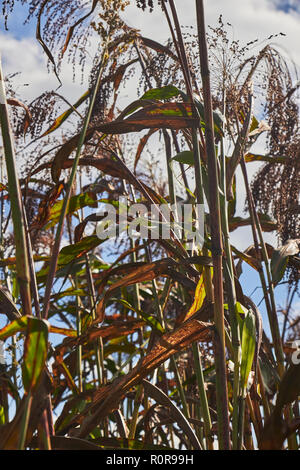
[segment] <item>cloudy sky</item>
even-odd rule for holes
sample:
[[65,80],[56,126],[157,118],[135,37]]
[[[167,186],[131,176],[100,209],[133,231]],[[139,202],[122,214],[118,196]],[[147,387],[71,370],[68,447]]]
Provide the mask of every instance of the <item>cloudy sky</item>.
[[[221,13],[225,22],[231,23],[234,38],[243,43],[256,39],[262,41],[272,34],[283,33],[287,36],[281,36],[273,41],[277,46],[300,70],[300,0],[205,0],[206,24],[216,26]],[[9,30],[4,32],[3,18],[0,18],[0,51],[2,55],[4,73],[21,72],[19,90],[20,95],[29,100],[35,97],[43,91],[57,88],[57,81],[53,74],[48,75],[45,55],[35,39],[35,26],[34,22],[24,26],[25,13],[16,0],[17,7],[9,20]],[[142,34],[162,42],[168,38],[168,29],[160,9],[156,9],[152,14],[144,12],[135,6],[133,0],[123,16],[129,26],[140,29]],[[87,83],[82,85],[78,82],[72,82],[72,70],[70,65],[66,64],[63,67],[61,77],[64,86],[59,90],[69,101],[75,101],[87,87]],[[177,0],[176,3],[181,23],[183,26],[195,25],[195,0]],[[245,248],[252,242],[249,238],[249,228],[243,228],[233,233],[232,241],[241,249]],[[248,295],[258,283],[254,273],[249,284]],[[250,167],[250,173],[255,172],[254,167]],[[24,83],[28,82],[29,86],[23,87]],[[267,240],[271,239],[267,235]]]
[[[298,46],[300,38],[300,0],[209,0],[205,1],[206,23],[212,26],[216,26],[220,14],[222,14],[224,21],[232,23],[234,39],[239,39],[242,43],[257,39],[262,41],[270,35],[282,32],[287,36],[275,39],[277,47],[300,67],[300,50]],[[57,81],[53,75],[48,75],[45,56],[35,39],[35,21],[24,27],[25,11],[16,1],[17,6],[9,19],[9,31],[4,31],[3,19],[0,14],[0,47],[5,73],[22,72],[22,84],[27,82],[31,85],[20,92],[29,99],[35,97],[39,92],[57,87]],[[168,38],[168,28],[159,8],[152,13],[143,12],[135,6],[135,2],[132,0],[123,17],[129,25],[141,30],[144,35],[162,42]],[[63,87],[60,92],[66,92],[66,97],[70,99],[76,99],[80,91],[87,87],[72,82],[72,76],[71,67],[65,64],[62,71]],[[195,0],[177,0],[176,4],[182,25],[195,25]]]

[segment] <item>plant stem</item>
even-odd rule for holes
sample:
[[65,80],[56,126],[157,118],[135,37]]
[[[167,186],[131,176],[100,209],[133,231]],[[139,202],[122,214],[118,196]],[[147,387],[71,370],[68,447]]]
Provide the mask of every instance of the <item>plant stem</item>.
[[[222,227],[225,251],[224,264],[225,282],[228,301],[230,323],[231,329],[233,353],[234,370],[233,389],[233,405],[232,428],[232,446],[235,451],[238,447],[238,435],[241,434],[238,423],[242,424],[239,418],[239,407],[238,402],[240,394],[240,370],[241,352],[240,335],[237,318],[236,293],[234,279],[234,275],[232,255],[229,234],[228,211],[226,180],[226,165],[224,147],[224,142],[222,137],[220,146],[221,146],[220,158],[221,162],[221,170],[220,185],[223,194],[220,197]],[[225,85],[223,85],[223,116],[225,113]]]
[[141,399],[143,390],[142,385],[138,385],[134,401],[134,408],[133,410],[131,423],[129,432],[128,439],[133,439],[135,438],[137,422],[138,418],[139,410],[141,403]]
[[227,383],[225,342],[223,298],[222,252],[223,254],[220,209],[218,171],[215,149],[210,80],[204,16],[203,0],[196,0],[199,50],[200,56],[200,63],[203,91],[205,123],[205,135],[207,159],[209,186],[209,199],[212,253],[214,273],[213,277],[214,295],[214,317],[216,329],[215,348],[216,382],[218,423],[219,449],[230,449],[230,437],[229,424]]
[[212,431],[212,426],[210,413],[208,403],[205,387],[204,377],[201,362],[201,357],[198,344],[193,342],[192,349],[193,347],[193,352],[195,368],[200,399],[201,410],[201,414],[203,418],[204,424],[204,432],[206,440],[206,448],[209,450],[213,450],[213,441],[211,433]]
[[279,328],[273,291],[269,266],[267,255],[260,224],[254,205],[254,203],[249,183],[244,156],[242,156],[241,165],[244,181],[246,189],[250,215],[255,247],[258,259],[260,260],[260,255],[259,244],[256,232],[257,230],[259,237],[267,274],[269,283],[269,290],[267,287],[263,269],[260,269],[259,274],[264,292],[267,310],[275,353],[278,365],[278,371],[281,378],[284,373],[284,356]]
[[28,428],[30,414],[32,402],[33,397],[32,396],[30,391],[29,391],[25,401],[25,407],[22,418],[20,435],[19,439],[18,450],[23,450],[26,443],[27,430]]
[[19,182],[17,175],[16,163],[13,136],[9,120],[4,81],[0,56],[0,117],[3,142],[6,164],[8,182],[8,186],[11,204],[11,209],[14,231],[16,258],[16,265],[17,277],[20,289],[20,293],[24,316],[32,314],[31,305],[30,279],[28,253],[27,248],[25,227],[23,213],[23,205]]
[[65,196],[56,233],[55,242],[53,248],[46,285],[44,300],[44,304],[43,317],[47,319],[50,306],[50,299],[54,277],[56,271],[60,245],[62,237],[65,218],[67,211],[71,194],[72,187],[75,179],[79,160],[82,148],[85,140],[86,134],[92,113],[97,93],[100,85],[103,72],[107,59],[107,42],[104,47],[98,70],[97,78],[91,98],[90,102],[78,143],[70,177],[68,182]]

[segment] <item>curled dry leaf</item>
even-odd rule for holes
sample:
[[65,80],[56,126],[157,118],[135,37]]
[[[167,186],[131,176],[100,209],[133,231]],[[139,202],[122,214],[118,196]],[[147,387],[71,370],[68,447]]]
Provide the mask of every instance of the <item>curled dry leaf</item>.
[[[83,438],[87,436],[102,419],[117,408],[120,402],[128,391],[138,384],[161,364],[174,354],[179,352],[187,347],[192,343],[196,341],[206,342],[211,341],[212,333],[212,324],[193,319],[181,325],[176,331],[162,335],[153,348],[139,362],[128,374],[120,378],[116,379],[111,383],[102,387],[93,394],[92,403],[87,406],[84,411],[74,418],[67,427],[69,428],[82,424],[77,437]],[[67,432],[67,428],[63,431]]]
[[[132,114],[126,119],[117,119],[111,122],[102,124],[88,129],[86,136],[85,142],[89,141],[93,136],[96,131],[105,134],[121,134],[133,132],[138,132],[148,128],[152,129],[161,128],[170,128],[174,130],[179,129],[197,127],[199,124],[198,120],[192,117],[192,112],[191,105],[187,103],[159,103],[146,106],[143,109]],[[80,134],[77,134],[64,144],[57,153],[53,161],[52,168],[52,177],[55,182],[58,181],[63,164],[69,157],[73,150],[75,150],[79,142]]]

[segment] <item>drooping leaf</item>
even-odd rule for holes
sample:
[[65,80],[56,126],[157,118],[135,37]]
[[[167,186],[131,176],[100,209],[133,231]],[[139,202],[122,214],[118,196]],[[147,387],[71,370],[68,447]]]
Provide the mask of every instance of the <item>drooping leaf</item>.
[[272,279],[275,285],[283,278],[289,260],[289,256],[293,256],[299,253],[299,249],[300,243],[300,239],[291,239],[286,242],[279,250],[274,250],[272,255],[271,262],[271,267]]
[[28,316],[24,316],[20,318],[13,321],[9,324],[0,330],[0,340],[2,340],[3,341],[19,332],[23,332],[26,330],[28,321]]
[[264,155],[256,154],[248,152],[245,156],[244,158],[246,163],[258,161],[262,161],[270,163],[281,163],[283,164],[287,162],[288,161],[288,157],[284,156],[277,157],[268,155]]
[[[105,306],[107,301],[111,296],[114,291],[122,287],[123,287],[146,281],[150,281],[160,276],[168,277],[172,277],[173,273],[169,269],[171,265],[176,265],[175,261],[170,258],[166,258],[150,263],[141,263],[137,268],[135,264],[134,265],[129,273],[121,279],[113,284],[107,291],[96,307],[96,316],[95,323],[102,323],[104,318],[105,312]],[[110,273],[105,273],[106,277]]]
[[7,100],[7,104],[14,106],[20,107],[24,109],[25,113],[24,130],[24,136],[26,132],[30,124],[32,117],[32,116],[28,107],[28,106],[23,103],[19,100],[15,98],[8,98]]
[[165,331],[161,324],[154,316],[142,311],[137,309],[131,305],[126,300],[122,299],[111,299],[113,300],[120,303],[128,309],[134,311],[143,318],[148,325],[160,333],[164,333]]
[[181,430],[183,430],[195,450],[200,450],[201,446],[190,424],[184,415],[181,411],[170,399],[163,391],[156,386],[152,384],[147,380],[143,380],[143,386],[147,394],[152,398],[159,404],[169,408],[172,416],[179,426]]
[[7,292],[2,288],[0,288],[0,313],[2,313],[6,314],[8,318],[12,321],[22,316],[18,309],[13,300],[8,292]]
[[172,85],[168,85],[163,87],[151,89],[145,92],[144,94],[140,99],[161,100],[165,100],[179,96],[181,92],[178,88]]
[[55,186],[55,187],[50,189],[45,195],[41,202],[40,202],[37,215],[32,222],[30,226],[31,229],[38,229],[42,228],[49,219],[52,207],[61,194],[64,188],[63,183],[59,182]]
[[[222,137],[224,136],[223,127],[224,120],[224,116],[218,111],[213,111],[213,115],[214,131],[217,138]],[[205,131],[205,120],[204,105],[198,95],[194,94],[194,102],[200,117],[201,125],[201,126]],[[188,96],[183,92],[180,92],[181,95],[184,100],[184,101],[188,102],[189,100]]]
[[259,270],[260,268],[260,264],[259,260],[258,260],[252,256],[251,256],[248,254],[241,252],[233,246],[231,246],[233,253],[239,258],[244,261],[256,270]]
[[241,371],[240,375],[241,379],[241,387],[244,397],[246,396],[247,388],[247,384],[252,365],[254,359],[256,340],[256,329],[255,316],[250,308],[243,322],[242,336],[241,345]]
[[194,165],[194,153],[191,151],[182,151],[172,158],[172,160],[174,160],[180,163],[186,164],[192,166]]
[[66,50],[73,35],[74,31],[79,24],[80,24],[91,15],[94,11],[97,5],[98,2],[99,4],[99,0],[93,0],[92,7],[91,5],[91,10],[77,21],[76,23],[69,28],[67,35],[66,40],[61,53],[62,55],[63,56]]
[[41,18],[45,7],[48,2],[48,0],[43,0],[43,2],[41,6],[38,14],[36,30],[36,38],[37,40],[41,45],[49,60],[52,64],[53,66],[53,70],[58,81],[59,81],[60,85],[62,85],[61,81],[58,75],[56,66],[54,58],[50,50],[44,41],[41,34]]
[[[134,368],[129,373],[122,377],[114,380],[112,383],[100,388],[93,394],[92,403],[86,407],[84,411],[73,419],[69,425],[75,426],[77,422],[81,421],[81,427],[79,435],[80,439],[86,437],[102,419],[114,410],[118,408],[120,402],[125,395],[127,391],[139,383],[161,364],[167,360],[172,355],[184,349],[194,341],[202,341],[206,342],[211,340],[211,324],[192,319],[186,322],[173,332],[164,334],[157,342],[150,352],[144,356]],[[87,415],[86,419],[81,420]]]
[[[124,64],[121,64],[113,74],[111,78],[113,82],[114,86],[114,91],[116,92],[118,89],[121,83],[123,77],[128,67],[132,65],[137,62],[138,62],[138,59],[132,59],[132,60]],[[105,79],[102,80],[105,81]]]
[[[83,103],[87,100],[91,93],[91,90],[89,89],[71,106],[54,120],[50,127],[40,136],[40,138],[45,136],[53,132],[60,127],[77,108]],[[118,68],[113,74],[103,78],[102,82],[113,81],[115,91],[117,90],[123,77],[125,72],[129,66],[135,63],[139,59],[133,59],[127,63],[120,66]]]
[[260,121],[257,127],[248,133],[249,137],[251,137],[260,134],[264,132],[269,131],[271,130],[270,126],[264,121]]
[[188,311],[183,319],[183,322],[187,321],[190,318],[202,307],[206,294],[203,275],[201,275],[200,279],[198,282],[195,292],[194,300],[192,305],[190,309]]
[[69,337],[77,337],[77,333],[76,330],[75,330],[64,328],[59,327],[50,325],[50,330],[48,330],[52,333],[60,334]]
[[298,358],[297,363],[292,363],[285,373],[281,381],[276,402],[276,409],[282,410],[284,406],[296,400],[300,394],[300,362]]
[[[67,214],[71,214],[82,208],[87,207],[91,207],[96,208],[98,204],[97,203],[97,196],[92,191],[87,191],[87,192],[79,194],[70,198],[68,207]],[[48,217],[48,223],[45,228],[47,229],[54,225],[58,222],[60,214],[63,204],[63,199],[55,203],[51,208]]]
[[39,137],[43,137],[53,132],[61,126],[68,118],[74,111],[76,109],[90,96],[90,90],[88,90],[75,102],[73,106],[69,108],[56,118],[49,128]]
[[35,389],[38,383],[45,365],[45,361],[47,356],[48,344],[49,323],[45,320],[27,316],[26,340],[25,338],[23,361],[22,368],[22,377],[24,389],[27,393],[31,390]]
[[[265,214],[258,213],[257,215],[258,215],[260,222],[262,230],[266,232],[270,232],[275,231],[278,227],[278,225],[272,218]],[[244,226],[251,225],[251,219],[250,217],[246,218],[242,218],[242,217],[237,216],[235,217],[230,217],[229,222],[229,231],[233,231],[238,228]]]
[[[89,128],[86,134],[86,142],[93,136],[95,132],[101,132],[104,134],[121,134],[133,132],[138,132],[144,129],[165,128],[177,129],[198,127],[198,120],[192,117],[191,105],[187,103],[158,103],[146,106],[141,110],[130,115],[127,119],[117,120]],[[63,164],[69,157],[72,151],[76,149],[79,140],[80,134],[77,134],[63,145],[57,153],[52,164],[52,176],[54,181],[58,181]]]
[[87,294],[83,288],[77,288],[77,289],[72,286],[71,287],[57,293],[52,294],[51,298],[56,301],[65,297],[76,296],[83,296]]
[[58,261],[58,266],[63,266],[82,256],[86,253],[98,246],[102,242],[95,234],[90,236],[86,237],[79,241],[79,242],[62,248],[59,254]]
[[134,170],[136,170],[137,165],[143,151],[150,138],[154,133],[158,131],[158,129],[151,129],[147,134],[142,137],[137,148],[137,149],[134,162]]
[[284,442],[287,437],[300,428],[300,421],[298,417],[291,421],[282,418],[282,413],[285,406],[298,399],[300,392],[300,363],[296,364],[291,364],[282,378],[279,388],[276,404],[270,416],[266,421],[258,444],[260,450],[281,450]]
[[179,60],[177,56],[173,53],[169,47],[165,46],[154,40],[143,36],[138,36],[138,38],[145,46],[150,48],[154,50],[159,53],[166,55],[173,59],[175,62],[179,62]]

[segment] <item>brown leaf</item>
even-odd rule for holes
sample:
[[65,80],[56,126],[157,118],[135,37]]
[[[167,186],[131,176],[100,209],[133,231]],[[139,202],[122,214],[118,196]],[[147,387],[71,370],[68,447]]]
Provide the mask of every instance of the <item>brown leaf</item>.
[[104,319],[105,311],[105,306],[107,301],[114,291],[122,287],[128,286],[134,284],[146,281],[150,281],[154,279],[159,276],[168,276],[168,272],[170,264],[174,264],[175,262],[169,258],[168,258],[154,262],[142,264],[137,267],[135,265],[133,268],[127,275],[112,285],[106,292],[104,296],[98,304],[96,308],[96,318],[93,323],[102,323]]
[[283,420],[282,415],[285,406],[297,400],[300,393],[300,364],[292,364],[286,371],[280,383],[276,404],[270,417],[266,422],[259,441],[259,450],[279,450],[281,449],[286,438],[297,429],[300,427],[300,421],[299,419],[292,421]]
[[[33,395],[33,399],[30,416],[25,446],[31,441],[33,434],[41,420],[42,415],[49,403],[49,394],[51,390],[51,382],[50,375],[45,368],[41,381]],[[24,413],[26,402],[26,395],[24,395],[17,409],[15,416],[11,422],[1,428],[0,439],[0,450],[17,450],[19,438],[22,427],[22,418]]]
[[201,450],[201,446],[196,435],[190,425],[188,421],[181,411],[170,399],[163,391],[153,384],[147,380],[143,380],[143,386],[147,395],[153,399],[155,399],[157,403],[164,406],[170,408],[170,413],[174,419],[179,425],[182,430],[184,431],[195,450]]
[[64,188],[64,183],[58,183],[55,187],[50,189],[45,195],[39,206],[38,213],[36,217],[31,224],[30,229],[38,229],[42,228],[49,219],[51,210],[51,208],[54,204],[62,192]]
[[68,31],[66,40],[62,50],[62,56],[63,56],[73,35],[75,28],[86,19],[93,13],[99,0],[93,0],[92,6],[90,11],[76,22],[75,24],[70,27]]
[[[131,115],[127,119],[121,120],[117,120],[99,125],[91,128],[87,132],[85,142],[92,138],[95,132],[100,132],[104,134],[121,134],[133,132],[138,132],[144,129],[166,128],[177,129],[198,127],[198,120],[192,117],[191,105],[187,103],[158,103],[156,104],[147,106]],[[77,134],[64,144],[57,153],[53,161],[52,168],[52,178],[56,183],[59,179],[61,168],[72,152],[78,145],[80,134]]]
[[60,84],[61,85],[62,85],[61,81],[58,75],[54,58],[48,47],[43,40],[41,34],[41,17],[45,7],[49,0],[44,0],[40,8],[38,16],[36,32],[36,38],[41,45],[48,58],[53,65],[53,69],[56,77]]
[[130,319],[125,320],[127,321],[119,320],[115,320],[113,324],[108,326],[100,327],[91,327],[84,333],[78,337],[74,338],[65,338],[62,343],[55,348],[55,352],[63,355],[68,349],[78,345],[83,345],[94,342],[96,338],[102,337],[101,338],[106,341],[128,335],[132,333],[146,324],[143,320]]
[[174,61],[179,62],[179,60],[177,56],[167,47],[152,39],[147,38],[143,36],[139,36],[139,39],[145,46],[150,48],[161,54],[167,55],[174,60]]
[[26,131],[30,124],[32,117],[32,116],[27,105],[26,105],[17,99],[15,98],[10,98],[6,100],[9,105],[20,107],[24,109],[26,114],[25,113],[24,132],[24,136],[26,132]]
[[13,321],[21,317],[21,313],[20,313],[11,296],[9,291],[5,288],[4,287],[0,287],[0,313],[2,313],[6,314],[6,315],[10,321]]
[[143,136],[139,143],[136,153],[135,157],[134,166],[134,172],[136,169],[136,167],[143,151],[149,139],[154,133],[158,131],[158,129],[152,129],[144,136]]
[[[164,334],[157,342],[147,355],[143,357],[135,367],[126,375],[113,381],[112,383],[102,387],[95,392],[93,396],[93,403],[87,406],[84,411],[73,419],[67,428],[73,427],[81,423],[81,427],[77,437],[84,438],[93,430],[98,423],[110,413],[117,409],[120,402],[128,391],[138,384],[161,364],[174,354],[183,350],[195,341],[200,341],[204,342],[211,341],[212,324],[192,319],[184,324],[174,331]],[[60,431],[67,432],[67,429]]]

